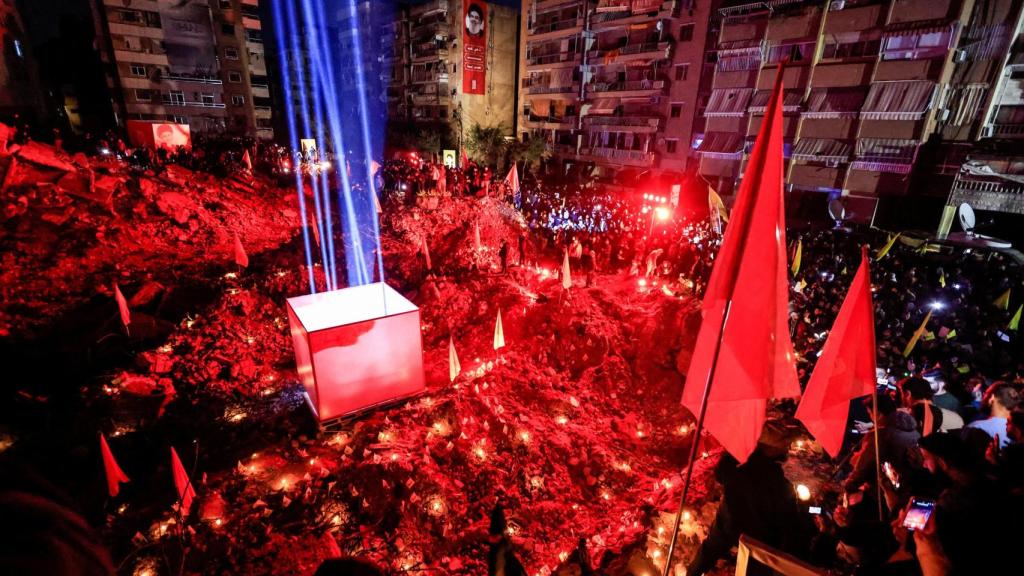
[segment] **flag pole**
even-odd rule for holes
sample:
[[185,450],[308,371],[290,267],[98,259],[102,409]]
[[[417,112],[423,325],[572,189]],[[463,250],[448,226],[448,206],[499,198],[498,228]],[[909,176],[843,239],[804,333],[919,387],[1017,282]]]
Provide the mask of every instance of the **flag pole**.
[[[727,322],[731,312],[736,285],[736,277],[731,277],[729,283],[728,292],[709,371],[704,385],[699,412],[686,470],[680,502],[675,519],[664,569],[663,576],[669,576],[671,569],[680,526],[690,486],[692,482],[692,476],[709,401],[710,393],[722,348]],[[774,117],[780,105],[783,79],[782,75],[787,61],[779,62],[778,70],[770,101],[761,130],[770,122],[774,123]],[[745,227],[738,230],[739,234],[737,241],[741,253],[749,238],[749,221]],[[756,140],[754,150],[758,149]],[[763,134],[759,133],[758,141]]]
[[681,498],[675,519],[670,542],[666,558],[666,564],[662,576],[669,576],[670,572],[682,516],[686,505],[688,493],[691,484],[693,470],[700,444],[700,437],[703,428],[711,387],[715,374],[724,336],[724,331],[732,305],[731,295],[723,312],[718,340],[716,344],[710,370],[706,379],[697,421],[691,446],[690,454],[685,474]]
[[880,522],[884,520],[883,507],[882,500],[883,496],[882,487],[882,475],[879,445],[879,429],[880,425],[878,405],[878,389],[877,384],[873,386],[872,400],[873,402],[874,424],[873,429],[873,441],[875,454],[876,468],[876,485],[878,505],[878,516]]

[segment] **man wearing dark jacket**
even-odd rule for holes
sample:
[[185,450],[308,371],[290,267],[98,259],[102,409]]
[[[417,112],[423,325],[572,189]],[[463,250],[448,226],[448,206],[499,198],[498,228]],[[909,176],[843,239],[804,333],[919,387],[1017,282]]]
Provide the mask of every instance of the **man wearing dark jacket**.
[[688,576],[699,576],[712,569],[718,560],[727,556],[731,548],[737,545],[740,535],[745,534],[768,545],[789,553],[799,553],[804,551],[814,530],[811,519],[799,502],[792,484],[785,476],[782,466],[788,452],[788,443],[784,438],[766,439],[771,434],[765,434],[757,448],[745,463],[737,466],[737,460],[724,453],[715,474],[723,485],[723,498],[710,532],[686,572]]

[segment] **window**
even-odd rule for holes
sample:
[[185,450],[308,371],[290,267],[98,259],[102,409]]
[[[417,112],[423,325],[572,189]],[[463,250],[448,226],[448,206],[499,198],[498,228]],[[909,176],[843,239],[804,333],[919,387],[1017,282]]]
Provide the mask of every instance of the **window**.
[[685,64],[677,64],[675,67],[675,80],[680,81],[680,80],[685,81],[688,76],[689,64],[687,63]]
[[681,115],[683,103],[671,103],[670,118],[679,118]]
[[575,106],[573,105],[567,105],[565,109],[565,116],[568,117],[575,117],[576,115]]
[[135,89],[135,97],[136,101],[144,102],[148,102],[152,100],[152,91],[144,89]]
[[226,59],[233,60],[239,60],[239,54],[237,49],[228,47],[230,48],[225,48],[224,53]]
[[667,139],[666,142],[666,152],[670,154],[674,154],[677,152],[678,144],[678,139]]
[[187,117],[185,116],[172,115],[168,118],[174,123],[179,124],[188,124],[189,122]]
[[172,90],[168,92],[167,99],[171,104],[184,104],[185,100],[183,91],[179,90]]
[[219,7],[222,9],[230,9],[232,8],[231,1],[232,0],[219,0]]
[[695,27],[695,24],[691,23],[690,24],[686,24],[680,27],[679,32],[679,42],[688,42],[693,40],[693,36]]
[[444,107],[440,107],[442,108],[439,108],[439,117],[442,118],[447,118],[448,116],[448,109]]
[[143,77],[147,76],[147,71],[145,65],[131,64],[130,67],[131,75],[139,77]]
[[[243,106],[245,103],[245,97],[242,95],[231,95],[231,101],[233,106]],[[205,102],[205,96],[204,94],[204,104]],[[212,102],[212,94],[211,96],[211,104]]]
[[205,93],[201,95],[201,102],[205,105],[210,105],[214,104],[214,95]]
[[235,71],[229,71],[228,76],[229,82],[235,83],[239,83],[242,81],[242,77],[240,73]]
[[140,44],[137,38],[130,37],[127,36],[123,37],[124,49],[130,51],[138,51],[140,48]]
[[141,20],[139,12],[128,10],[118,10],[118,21],[126,23],[136,23]]
[[222,34],[234,36],[235,32],[235,26],[232,24],[225,23],[221,25]]

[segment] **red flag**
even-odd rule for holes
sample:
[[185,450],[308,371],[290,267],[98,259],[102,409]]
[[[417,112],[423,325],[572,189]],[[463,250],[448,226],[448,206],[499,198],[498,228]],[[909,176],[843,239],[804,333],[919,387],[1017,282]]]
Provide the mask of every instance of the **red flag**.
[[244,268],[248,266],[249,260],[245,250],[237,234],[236,233],[234,240],[234,260],[237,265]]
[[252,172],[253,168],[252,161],[248,150],[246,150],[243,155],[242,161],[245,165],[248,171]]
[[109,494],[111,498],[115,497],[119,494],[120,483],[128,482],[129,478],[121,469],[115,459],[103,434],[101,432],[100,441],[101,451]]
[[763,122],[737,194],[737,199],[714,266],[703,302],[703,319],[687,376],[682,402],[694,414],[700,413],[705,390],[709,389],[705,419],[706,429],[735,457],[743,463],[755,448],[765,420],[767,399],[800,395],[794,355],[788,327],[788,276],[783,199],[784,163],[783,159],[782,70],[780,66]]
[[461,149],[460,162],[460,168],[464,169],[468,167],[469,161],[465,148]]
[[172,469],[175,485],[178,493],[181,513],[183,517],[187,517],[193,500],[195,496],[195,491],[186,471],[173,447],[171,447]]
[[515,162],[505,178],[504,183],[508,185],[510,189],[514,194],[518,193],[520,186],[517,166]]
[[797,411],[796,416],[829,454],[836,458],[840,450],[846,427],[850,401],[858,397],[871,394],[876,380],[876,357],[873,307],[868,254],[866,246],[862,254],[862,260],[826,341]]
[[131,322],[130,311],[126,300],[115,281],[114,286],[115,299],[117,303],[122,323],[127,331],[127,329]]

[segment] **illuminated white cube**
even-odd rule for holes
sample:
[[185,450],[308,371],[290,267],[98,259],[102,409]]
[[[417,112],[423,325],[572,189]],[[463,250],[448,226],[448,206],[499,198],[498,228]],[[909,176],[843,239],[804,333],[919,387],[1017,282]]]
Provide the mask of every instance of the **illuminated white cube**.
[[419,308],[385,283],[376,283],[351,288],[290,298],[286,302],[299,376],[314,414],[320,422],[352,414],[416,394],[425,388]]

